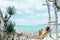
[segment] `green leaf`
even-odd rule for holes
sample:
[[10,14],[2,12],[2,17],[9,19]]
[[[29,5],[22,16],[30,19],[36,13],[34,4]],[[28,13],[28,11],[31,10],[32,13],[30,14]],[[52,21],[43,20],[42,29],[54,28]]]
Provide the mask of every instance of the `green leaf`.
[[6,31],[7,29],[7,33],[11,33],[15,32],[15,28],[14,30],[15,24],[13,22],[9,21],[7,24],[7,25],[6,29],[7,27]]
[[13,15],[15,12],[15,10],[14,5],[13,7],[9,7],[8,6],[7,11],[9,15]]

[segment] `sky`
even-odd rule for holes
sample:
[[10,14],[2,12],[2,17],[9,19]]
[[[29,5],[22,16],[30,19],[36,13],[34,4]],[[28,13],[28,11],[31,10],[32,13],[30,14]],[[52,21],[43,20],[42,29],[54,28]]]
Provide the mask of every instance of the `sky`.
[[[45,4],[46,4],[46,0],[0,0],[0,8],[2,11],[3,15],[7,14],[6,8],[10,6],[14,6],[16,10],[16,13],[12,16],[10,20],[11,20],[17,24],[15,25],[33,25],[44,24],[48,24],[48,12],[47,5],[42,5]],[[54,16],[55,18],[54,9],[52,6],[50,6],[51,8],[50,7],[51,14],[51,18],[52,16],[51,20],[55,20]],[[58,17],[60,17],[60,14],[58,12]],[[60,21],[60,18],[57,20]],[[51,5],[53,4],[49,4]]]

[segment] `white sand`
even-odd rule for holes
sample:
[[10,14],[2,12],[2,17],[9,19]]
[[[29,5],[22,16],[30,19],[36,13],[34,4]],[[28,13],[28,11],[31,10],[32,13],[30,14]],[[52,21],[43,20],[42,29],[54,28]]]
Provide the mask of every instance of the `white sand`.
[[[48,34],[43,40],[56,40],[56,34],[52,34],[52,38],[51,36],[50,38]],[[27,39],[30,40],[40,40],[38,39]],[[60,38],[58,39],[60,40]],[[60,37],[60,34],[59,35]]]
[[[43,40],[56,40],[56,34],[52,34],[52,38],[51,36],[50,38],[48,34]],[[60,36],[60,33],[58,35]],[[60,40],[60,38],[59,36],[59,40]],[[35,40],[37,40],[36,38]]]
[[[56,40],[56,34],[52,34],[52,38],[51,36],[50,38],[48,33],[45,38],[42,40]],[[39,39],[34,39],[36,38],[33,39],[29,38],[25,40],[41,40]],[[27,37],[20,37],[24,40],[26,39],[25,38]],[[58,35],[60,36],[60,32]],[[60,38],[58,39],[60,40]]]

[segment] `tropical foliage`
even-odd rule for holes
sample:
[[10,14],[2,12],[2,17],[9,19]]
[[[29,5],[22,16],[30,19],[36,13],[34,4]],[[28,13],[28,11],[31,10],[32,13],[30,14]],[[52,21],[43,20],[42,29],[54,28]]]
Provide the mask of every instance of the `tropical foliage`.
[[15,12],[15,8],[13,7],[9,7],[8,6],[7,11],[9,15],[13,15]]
[[9,20],[11,16],[15,14],[15,10],[14,5],[13,7],[9,7],[7,8],[7,12],[9,15],[7,22]]
[[[4,20],[4,25],[6,30],[6,34],[9,35],[13,34],[14,37],[15,30],[14,27],[15,27],[15,23],[14,23],[11,21],[8,20],[12,17],[11,16],[15,14],[15,8],[13,7],[8,7],[7,10],[8,15],[9,13],[9,17],[6,13]],[[8,39],[9,38],[5,39],[8,40]],[[13,38],[13,39],[14,39],[15,38]]]
[[15,28],[15,23],[14,23],[11,21],[7,22],[7,24],[6,28],[8,35],[10,33],[14,33],[15,31],[14,26]]

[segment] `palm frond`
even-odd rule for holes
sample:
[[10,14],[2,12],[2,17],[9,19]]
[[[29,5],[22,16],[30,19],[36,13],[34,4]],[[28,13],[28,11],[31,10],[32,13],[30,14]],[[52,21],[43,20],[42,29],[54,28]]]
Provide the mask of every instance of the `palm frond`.
[[8,22],[7,25],[6,29],[7,27],[6,31],[7,29],[7,33],[11,33],[15,32],[15,28],[14,30],[15,24],[11,22]]
[[13,7],[9,7],[8,6],[7,11],[9,15],[13,15],[15,12],[15,10],[14,5]]

